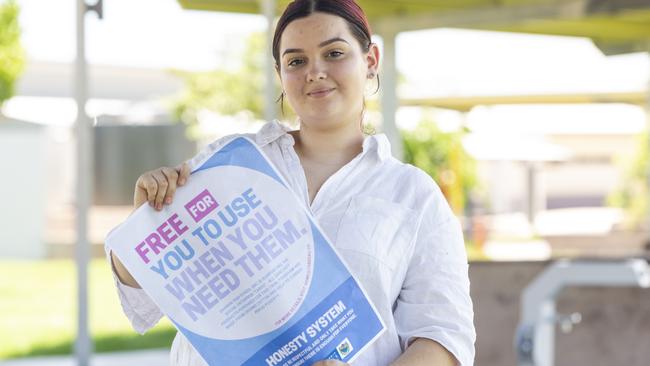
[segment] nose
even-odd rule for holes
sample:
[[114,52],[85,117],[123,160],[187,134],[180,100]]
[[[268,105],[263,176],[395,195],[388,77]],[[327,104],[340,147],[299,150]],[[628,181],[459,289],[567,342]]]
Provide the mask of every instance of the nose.
[[308,71],[307,77],[307,81],[311,83],[317,80],[323,80],[327,78],[327,74],[324,66],[319,62],[313,62],[311,66]]

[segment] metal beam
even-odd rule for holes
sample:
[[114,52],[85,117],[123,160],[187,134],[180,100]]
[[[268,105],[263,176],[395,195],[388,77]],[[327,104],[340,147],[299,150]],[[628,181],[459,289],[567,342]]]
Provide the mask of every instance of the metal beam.
[[559,94],[519,95],[472,96],[442,97],[416,98],[401,98],[399,105],[404,106],[434,107],[464,111],[469,111],[474,107],[480,105],[528,104],[586,104],[609,103],[618,103],[631,104],[641,106],[645,106],[650,94],[648,91],[640,91],[636,92],[591,93]]
[[490,28],[495,31],[518,32],[551,35],[570,36],[589,37],[596,40],[615,43],[626,42],[631,42],[631,40],[639,40],[650,39],[650,24],[630,22],[613,17],[596,16],[582,19],[522,19],[520,23],[501,25],[496,25]]
[[259,5],[256,0],[221,0],[217,1],[213,0],[179,0],[180,5],[185,9],[210,11],[227,12],[237,13],[258,14],[259,12]]
[[395,33],[399,32],[446,27],[458,27],[482,29],[498,26],[521,23],[523,21],[533,19],[579,19],[585,17],[587,4],[586,0],[574,0],[559,4],[555,3],[549,4],[518,6],[491,6],[477,7],[467,10],[436,12],[430,12],[404,17],[398,15],[381,18],[374,21],[374,26],[382,31]]

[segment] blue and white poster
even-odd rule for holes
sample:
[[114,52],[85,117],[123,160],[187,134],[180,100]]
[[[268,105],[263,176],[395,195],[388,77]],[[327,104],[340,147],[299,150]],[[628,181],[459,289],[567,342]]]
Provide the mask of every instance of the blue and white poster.
[[383,323],[357,282],[340,259],[310,213],[298,199],[262,152],[248,138],[236,137],[195,167],[187,184],[177,190],[173,203],[159,212],[144,204],[107,236],[107,243],[142,287],[210,365],[229,366],[248,365],[289,366],[310,365],[322,359],[337,359],[349,363],[384,331]]

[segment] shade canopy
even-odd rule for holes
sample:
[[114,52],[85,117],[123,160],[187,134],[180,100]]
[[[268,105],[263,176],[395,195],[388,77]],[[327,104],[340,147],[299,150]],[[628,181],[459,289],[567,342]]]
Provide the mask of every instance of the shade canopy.
[[[389,32],[393,34],[399,32],[444,27],[460,27],[474,29],[530,33],[590,37],[606,53],[610,54],[637,51],[647,51],[650,47],[650,1],[643,0],[442,0],[357,0],[370,19],[372,25],[378,33]],[[260,13],[260,0],[179,0],[180,4],[187,9],[256,14]],[[280,13],[291,0],[276,0],[276,14]]]
[[[381,103],[383,131],[391,141],[393,155],[397,157],[403,156],[401,141],[395,122],[395,115],[399,105],[429,105],[466,111],[481,103],[497,104],[505,102],[524,103],[531,99],[505,96],[498,100],[462,100],[458,98],[439,100],[399,100],[397,94],[397,72],[395,60],[395,38],[400,32],[449,27],[483,30],[588,37],[606,54],[616,54],[650,50],[650,0],[357,0],[369,18],[373,31],[381,36],[383,41],[383,73]],[[177,0],[186,9],[255,14],[264,13],[269,20],[281,13],[291,0]],[[574,102],[615,101],[647,105],[648,98],[645,92],[627,95],[605,95],[573,96]],[[267,75],[272,75],[270,55],[267,55]],[[549,102],[549,96],[536,96],[537,102]],[[269,89],[266,99],[270,107],[274,101]]]

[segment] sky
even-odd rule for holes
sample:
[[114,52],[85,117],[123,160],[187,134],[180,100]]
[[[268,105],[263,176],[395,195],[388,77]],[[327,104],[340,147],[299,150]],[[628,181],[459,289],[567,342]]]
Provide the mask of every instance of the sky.
[[[221,55],[241,47],[241,43],[250,32],[264,30],[266,26],[264,18],[257,16],[183,10],[175,0],[104,0],[104,17],[101,21],[93,14],[87,14],[87,58],[90,63],[158,68],[180,68],[190,70],[212,69],[222,60]],[[19,0],[21,11],[22,41],[31,59],[45,61],[72,62],[75,56],[75,0]]]

